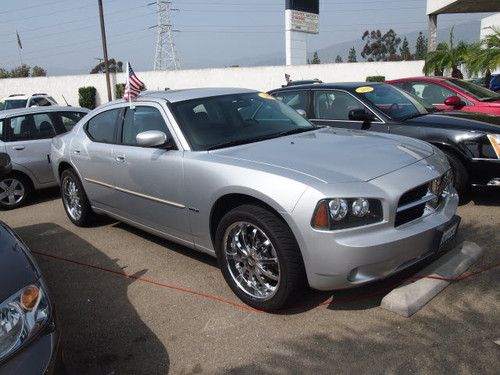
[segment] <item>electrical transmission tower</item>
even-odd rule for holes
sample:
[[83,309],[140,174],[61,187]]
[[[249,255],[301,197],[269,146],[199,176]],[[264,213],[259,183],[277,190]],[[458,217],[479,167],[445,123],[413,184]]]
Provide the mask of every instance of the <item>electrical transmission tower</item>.
[[176,10],[171,8],[171,1],[165,0],[157,0],[157,15],[158,19],[157,30],[157,40],[154,64],[154,70],[169,70],[167,69],[175,70],[179,69],[179,63],[177,59],[173,35],[174,29],[173,31],[171,20],[171,11]]

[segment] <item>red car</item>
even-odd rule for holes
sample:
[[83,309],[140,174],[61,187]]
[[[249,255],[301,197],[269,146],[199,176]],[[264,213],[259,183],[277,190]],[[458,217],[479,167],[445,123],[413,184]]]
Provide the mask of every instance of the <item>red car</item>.
[[495,115],[500,115],[500,94],[470,82],[450,77],[417,77],[413,78],[407,78],[388,81],[386,82],[422,99],[426,102],[440,109],[447,110],[456,110],[474,112],[478,112]]

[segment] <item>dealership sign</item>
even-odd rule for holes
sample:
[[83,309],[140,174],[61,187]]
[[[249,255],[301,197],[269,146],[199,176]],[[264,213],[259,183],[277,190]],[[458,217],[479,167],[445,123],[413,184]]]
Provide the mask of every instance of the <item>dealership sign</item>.
[[291,10],[290,14],[291,20],[291,30],[303,32],[307,33],[318,34],[319,32],[319,15],[317,14],[296,10]]

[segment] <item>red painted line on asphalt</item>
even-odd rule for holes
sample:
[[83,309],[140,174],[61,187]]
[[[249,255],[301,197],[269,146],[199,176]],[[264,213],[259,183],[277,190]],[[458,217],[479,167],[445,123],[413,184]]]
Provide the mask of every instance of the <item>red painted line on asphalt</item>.
[[[208,294],[156,281],[114,270],[62,257],[35,251],[31,252],[35,254],[51,258],[102,271],[128,278],[182,292],[191,294],[230,305],[234,307],[258,313],[264,313],[265,311],[256,309],[246,305],[239,304],[229,300]],[[337,302],[352,302],[367,299],[381,295],[397,287],[406,281],[426,278],[454,282],[462,281],[493,269],[500,266],[500,263],[496,263],[487,267],[456,278],[445,278],[431,275],[417,276],[411,276],[403,280],[388,287],[383,288],[370,293],[356,296],[341,298],[337,298],[334,296],[328,300],[319,304],[296,306],[284,309],[278,311],[282,312],[291,311],[306,308],[311,308],[328,305]]]

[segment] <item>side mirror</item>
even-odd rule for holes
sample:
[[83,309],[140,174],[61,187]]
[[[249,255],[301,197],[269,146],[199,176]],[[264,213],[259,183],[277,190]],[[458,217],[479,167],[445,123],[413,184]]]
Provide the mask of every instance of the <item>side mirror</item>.
[[444,102],[445,105],[454,107],[455,108],[459,108],[465,106],[465,104],[461,99],[460,97],[455,95],[456,96],[451,96],[445,99]]
[[0,153],[0,176],[2,176],[6,175],[10,173],[12,169],[12,166],[10,156],[6,153]]
[[144,147],[156,147],[164,145],[168,139],[167,135],[163,132],[155,130],[151,130],[149,131],[145,131],[138,134],[136,136],[137,145]]
[[296,112],[304,118],[307,119],[307,114],[305,110],[301,109],[296,109]]
[[352,109],[354,110],[350,110],[348,116],[349,120],[355,121],[359,121],[368,122],[372,121],[376,118],[375,117],[372,113],[367,111],[364,109]]

